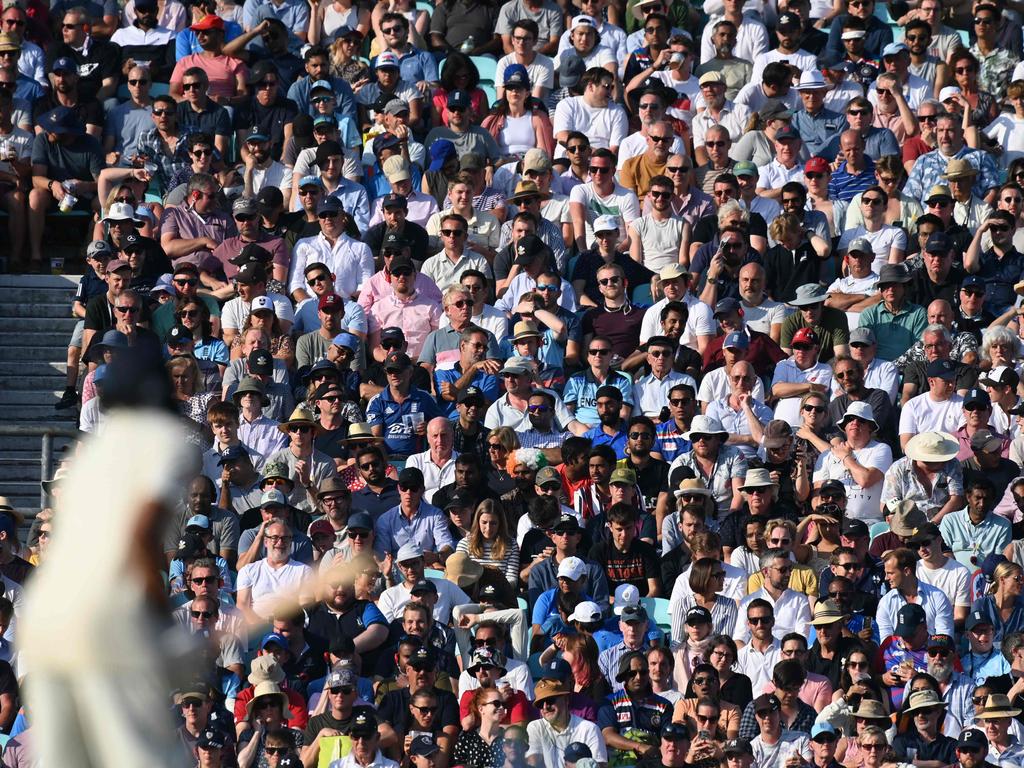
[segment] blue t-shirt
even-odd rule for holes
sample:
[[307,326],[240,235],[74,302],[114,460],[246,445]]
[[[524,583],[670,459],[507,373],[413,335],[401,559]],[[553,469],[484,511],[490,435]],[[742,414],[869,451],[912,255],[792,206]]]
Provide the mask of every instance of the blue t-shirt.
[[610,385],[619,389],[623,396],[623,403],[633,406],[633,387],[631,379],[624,374],[614,371],[609,372],[607,380],[604,384],[597,382],[590,370],[572,375],[566,383],[563,396],[563,401],[568,404],[575,403],[575,417],[584,424],[593,425],[600,423],[596,407],[596,393],[601,386]]
[[[488,403],[492,403],[503,394],[497,377],[483,372],[477,372],[470,385],[481,389]],[[436,369],[434,374],[436,390],[440,393],[440,385],[445,382],[453,384],[461,378],[463,374],[461,367],[444,369]],[[450,419],[457,413],[456,402],[442,400],[439,393],[438,398],[439,406]]]
[[584,433],[583,437],[589,439],[593,446],[602,445],[610,445],[615,452],[617,459],[621,460],[626,458],[625,450],[627,441],[627,433],[625,429],[626,422],[621,422],[619,430],[614,437],[605,433],[601,426],[596,426]]

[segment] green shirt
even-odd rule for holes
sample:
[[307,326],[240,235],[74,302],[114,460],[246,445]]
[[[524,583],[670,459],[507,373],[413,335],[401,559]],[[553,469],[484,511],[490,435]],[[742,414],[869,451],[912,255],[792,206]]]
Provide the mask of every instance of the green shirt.
[[886,308],[884,301],[861,312],[860,327],[872,328],[877,341],[876,357],[888,361],[893,361],[909,349],[921,336],[927,325],[927,317],[924,308],[907,301],[901,310],[895,314]]
[[[849,333],[847,317],[845,312],[831,307],[824,307],[819,322],[810,327],[814,330],[820,341],[819,362],[829,362],[834,356],[834,347],[838,345],[849,345]],[[793,336],[797,330],[803,327],[807,327],[799,310],[786,318],[782,324],[780,340],[780,346],[784,348],[790,348]]]

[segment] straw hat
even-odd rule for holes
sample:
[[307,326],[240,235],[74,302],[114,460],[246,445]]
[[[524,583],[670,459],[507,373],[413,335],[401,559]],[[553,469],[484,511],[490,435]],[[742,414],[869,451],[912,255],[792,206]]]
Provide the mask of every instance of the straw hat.
[[288,712],[288,700],[287,695],[283,693],[280,687],[277,683],[269,681],[264,681],[255,686],[253,698],[247,703],[246,710],[247,717],[251,718],[255,704],[258,700],[268,698],[276,699],[284,712]]
[[855,717],[870,720],[875,720],[889,724],[891,720],[890,716],[885,712],[880,702],[872,699],[861,699],[857,708],[852,714]]
[[744,479],[744,483],[740,488],[741,491],[747,491],[753,489],[771,487],[778,488],[778,484],[773,481],[768,470],[763,468],[757,468],[753,469],[749,469]]
[[687,495],[698,495],[710,498],[713,494],[707,487],[702,479],[696,478],[688,478],[681,481],[678,488],[674,493],[677,499]]
[[831,624],[845,620],[845,614],[837,603],[830,599],[817,602],[815,607],[811,624],[817,627]]
[[1020,715],[1022,711],[1021,709],[1012,707],[1011,703],[1007,695],[1003,694],[992,694],[987,697],[985,704],[980,713],[976,714],[975,719],[997,719],[1007,717],[1016,717]]
[[379,442],[383,439],[372,433],[371,427],[366,422],[356,422],[349,425],[348,433],[343,442],[348,443],[363,443],[361,442],[375,443]]
[[289,419],[279,424],[279,430],[288,435],[289,429],[292,425],[303,425],[310,426],[313,430],[314,434],[318,434],[321,430],[321,426],[314,418],[312,413],[305,407],[301,405],[294,409]]

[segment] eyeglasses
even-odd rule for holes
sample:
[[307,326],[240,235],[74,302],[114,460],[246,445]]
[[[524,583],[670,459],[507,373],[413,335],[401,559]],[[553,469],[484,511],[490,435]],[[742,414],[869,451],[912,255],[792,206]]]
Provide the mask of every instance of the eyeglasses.
[[445,237],[460,237],[464,235],[467,231],[460,229],[441,229],[440,234]]
[[588,355],[603,356],[610,354],[611,349],[588,349]]
[[662,192],[655,191],[651,191],[650,194],[653,199],[669,199],[673,196],[673,192],[669,192],[661,191]]
[[194,148],[190,151],[194,156],[198,157],[213,156],[213,149]]
[[945,658],[951,655],[950,651],[946,649],[937,648],[927,649],[927,655],[931,657],[938,657]]
[[473,307],[473,302],[469,300],[461,299],[460,300],[454,301],[448,305],[451,306],[462,309],[462,308]]
[[646,676],[650,673],[648,669],[638,669],[634,670],[628,670],[623,673],[623,676],[629,679]]
[[861,562],[854,561],[845,562],[837,563],[835,567],[845,570],[853,570],[860,569],[864,566]]
[[411,709],[415,709],[424,715],[431,714],[435,713],[439,708],[436,706],[428,706],[410,705]]
[[472,639],[472,645],[477,648],[482,647],[496,648],[498,645],[498,637],[490,637],[482,638],[478,637]]
[[508,705],[506,705],[503,701],[495,699],[490,701],[482,702],[480,706],[485,706],[489,705],[494,707],[495,710],[500,709],[508,709]]
[[127,81],[129,86],[136,86],[145,85],[149,84],[149,80],[145,79],[130,79]]
[[636,440],[653,440],[653,435],[648,432],[635,431],[628,433],[629,439]]
[[365,539],[369,537],[370,531],[356,530],[351,529],[347,531],[347,538],[354,540],[358,539],[360,540]]
[[862,116],[868,114],[869,110],[863,109],[849,109],[847,112],[848,115],[853,116]]
[[212,576],[200,577],[193,577],[190,579],[191,583],[196,584],[210,584],[215,583],[219,581],[219,576]]
[[196,699],[187,699],[189,700],[182,701],[180,705],[181,709],[187,709],[198,708],[202,707],[205,703],[204,701]]
[[670,405],[680,407],[694,403],[692,398],[670,398],[669,401]]
[[507,452],[508,450],[504,445],[500,443],[496,443],[488,442],[487,447],[489,451],[503,451]]
[[340,686],[338,687],[333,687],[329,689],[330,693],[334,695],[348,695],[354,692],[355,689],[354,686]]
[[822,414],[826,413],[827,409],[821,406],[815,406],[807,404],[802,407],[803,412],[812,412],[816,414]]
[[[638,104],[638,108],[641,110],[657,109],[660,105],[660,102],[643,102]],[[649,138],[654,138],[653,136]]]
[[825,174],[820,172],[806,172],[804,177],[811,180],[815,180],[823,178]]
[[199,619],[208,619],[212,618],[217,615],[216,611],[205,611],[191,610],[190,613],[192,618]]
[[873,207],[876,206],[881,206],[883,203],[883,199],[871,197],[873,198],[862,197],[862,203],[866,204]]
[[314,427],[307,425],[297,425],[295,426],[289,426],[288,429],[289,433],[306,434],[311,433]]
[[536,39],[532,36],[528,35],[513,35],[512,40],[516,42],[527,43],[531,43]]
[[404,32],[405,28],[403,25],[393,25],[386,28],[381,28],[382,33],[386,35],[396,35]]
[[680,173],[685,173],[689,171],[689,167],[684,165],[678,166],[666,166],[666,171],[673,174]]
[[663,136],[659,135],[657,136],[648,134],[648,138],[655,143],[669,143],[673,141],[675,137],[673,136]]
[[[973,21],[975,25],[992,25],[996,23],[995,17],[975,17]],[[957,68],[957,73],[961,72],[961,69]],[[968,71],[967,69],[962,71]]]
[[770,616],[760,616],[756,617],[748,617],[748,622],[752,625],[768,625],[774,623],[774,617]]
[[289,535],[281,535],[277,536],[273,535],[264,536],[265,540],[273,544],[278,543],[283,543],[292,541],[293,537]]
[[550,406],[546,405],[541,405],[528,405],[527,409],[529,413],[546,413],[551,410]]
[[781,538],[773,537],[769,539],[769,543],[775,546],[789,546],[793,541],[789,538]]
[[710,147],[722,147],[726,146],[727,142],[723,140],[711,140],[709,141],[705,141],[705,146]]
[[183,90],[187,91],[192,90],[199,90],[204,87],[204,83],[199,82],[184,83],[183,81],[182,86]]
[[289,747],[279,746],[265,746],[264,751],[269,754],[280,755],[284,755],[289,751]]
[[115,309],[119,312],[125,314],[134,314],[139,312],[139,307],[132,305],[127,306],[116,306]]
[[[199,280],[195,278],[173,278],[173,282],[175,285],[186,286],[193,286],[198,284]],[[195,313],[198,314],[197,310]]]
[[605,286],[614,285],[618,284],[622,278],[619,276],[614,276],[612,277],[599,279],[598,281],[599,285]]
[[84,26],[84,23],[71,24],[69,23],[62,23],[62,29],[67,30],[72,30]]
[[589,149],[589,145],[578,144],[565,147],[566,152],[572,154],[580,153]]
[[22,20],[14,19],[4,19],[4,25],[10,27],[20,27],[26,25],[26,21]]
[[611,171],[611,166],[594,166],[592,165],[588,167],[589,173],[597,175],[607,173]]

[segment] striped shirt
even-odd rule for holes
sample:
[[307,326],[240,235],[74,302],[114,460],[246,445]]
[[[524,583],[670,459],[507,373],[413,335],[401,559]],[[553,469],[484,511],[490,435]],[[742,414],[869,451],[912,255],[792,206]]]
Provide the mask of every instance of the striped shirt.
[[874,170],[874,162],[866,154],[864,157],[865,169],[858,174],[852,174],[848,172],[845,160],[833,174],[828,186],[829,198],[849,202],[858,194],[877,183]]
[[483,566],[492,568],[502,573],[512,586],[517,586],[519,578],[520,549],[515,539],[510,539],[506,542],[505,555],[502,560],[496,560],[491,557],[492,542],[483,541],[483,556],[476,556],[470,553],[468,537],[459,541],[456,547],[456,551],[463,552],[476,562]]

